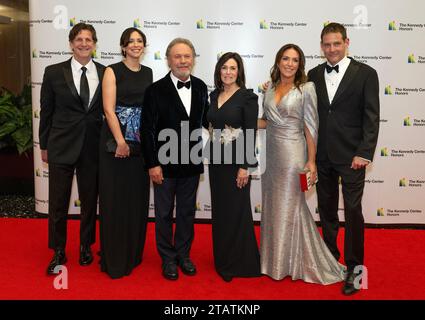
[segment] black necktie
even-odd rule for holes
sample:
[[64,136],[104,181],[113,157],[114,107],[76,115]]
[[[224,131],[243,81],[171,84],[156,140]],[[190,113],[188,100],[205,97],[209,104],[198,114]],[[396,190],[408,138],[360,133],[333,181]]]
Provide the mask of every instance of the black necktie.
[[179,81],[177,83],[177,88],[180,89],[183,87],[187,87],[185,88],[190,89],[190,81],[185,82]]
[[87,68],[83,66],[81,69],[82,71],[80,82],[80,97],[82,101],[84,108],[88,109],[89,105],[89,100],[90,94],[88,82],[86,75]]
[[333,66],[327,65],[326,64],[326,69],[327,73],[331,73],[333,69],[334,70],[336,71],[337,74],[339,71],[339,65],[336,65],[332,67]]

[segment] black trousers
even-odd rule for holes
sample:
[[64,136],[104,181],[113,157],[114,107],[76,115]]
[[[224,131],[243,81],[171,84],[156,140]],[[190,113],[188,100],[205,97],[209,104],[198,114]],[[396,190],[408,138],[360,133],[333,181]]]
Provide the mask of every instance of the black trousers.
[[80,243],[82,245],[92,245],[95,241],[96,215],[97,209],[98,187],[98,161],[93,155],[82,152],[76,164],[63,164],[49,163],[49,234],[48,245],[52,250],[65,249],[67,236],[67,216],[69,207],[74,171],[76,171],[79,199],[81,202]]
[[[156,237],[157,249],[162,259],[163,264],[181,259],[190,257],[190,251],[194,236],[194,221],[196,210],[196,195],[199,183],[200,175],[184,178],[164,178],[162,185],[154,184],[155,218]],[[176,199],[176,222],[175,231],[173,237],[173,221],[174,199]]]
[[322,226],[324,240],[327,246],[337,260],[340,258],[340,253],[337,247],[337,238],[339,226],[338,210],[339,196],[339,177],[341,177],[341,181],[344,204],[345,230],[344,247],[344,257],[348,270],[352,270],[358,265],[363,265],[364,261],[364,218],[362,212],[362,204],[361,204],[364,187],[365,169],[352,170],[349,165],[335,165],[328,161],[317,162],[318,172],[318,182],[317,186],[318,208]]

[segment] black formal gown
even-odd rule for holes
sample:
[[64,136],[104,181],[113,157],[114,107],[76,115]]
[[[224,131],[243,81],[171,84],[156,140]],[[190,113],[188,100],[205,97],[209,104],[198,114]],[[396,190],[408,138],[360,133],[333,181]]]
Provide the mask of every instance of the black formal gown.
[[[218,274],[224,278],[241,277],[254,277],[260,275],[260,260],[258,247],[255,236],[250,197],[250,182],[241,189],[237,187],[236,180],[239,168],[246,168],[257,165],[249,161],[247,154],[251,150],[251,160],[255,153],[255,142],[251,141],[251,147],[246,146],[249,144],[248,138],[244,140],[244,148],[247,152],[235,148],[238,140],[246,136],[246,129],[256,130],[258,107],[258,97],[251,90],[239,89],[219,109],[217,102],[219,92],[216,90],[211,93],[210,98],[211,104],[207,116],[210,127],[210,155],[209,174],[211,193],[213,250],[215,267]],[[227,154],[231,159],[230,164],[222,164]],[[243,156],[240,161],[241,151]],[[219,156],[216,151],[220,150]]]
[[[106,151],[106,144],[113,136],[105,119],[101,132],[100,151],[99,207],[100,215],[101,265],[101,269],[113,278],[118,278],[131,273],[132,269],[141,263],[145,241],[148,215],[150,182],[148,173],[144,169],[144,163],[142,155],[136,155],[125,158],[116,158],[114,154]],[[143,102],[145,89],[152,83],[152,69],[142,65],[140,71],[136,72],[129,70],[124,63],[121,62],[110,66],[113,70],[116,78],[116,112],[125,140],[135,144],[140,143],[140,121],[143,116]]]

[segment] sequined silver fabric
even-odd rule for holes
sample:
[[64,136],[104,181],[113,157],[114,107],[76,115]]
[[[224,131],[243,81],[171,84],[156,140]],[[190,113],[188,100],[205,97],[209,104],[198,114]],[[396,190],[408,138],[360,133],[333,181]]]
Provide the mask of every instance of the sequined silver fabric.
[[338,263],[329,251],[321,237],[305,200],[305,194],[301,191],[298,173],[303,170],[307,157],[307,152],[304,131],[304,124],[308,128],[315,141],[317,141],[318,124],[317,101],[314,84],[309,82],[301,86],[301,93],[297,88],[293,88],[286,94],[276,106],[274,96],[276,91],[270,87],[265,94],[263,104],[264,116],[267,120],[267,141],[266,170],[262,177],[262,203],[260,251],[261,259],[261,272],[276,280],[280,280],[287,276],[291,276],[293,280],[300,279],[311,283],[329,284],[342,281],[344,277],[344,266]]

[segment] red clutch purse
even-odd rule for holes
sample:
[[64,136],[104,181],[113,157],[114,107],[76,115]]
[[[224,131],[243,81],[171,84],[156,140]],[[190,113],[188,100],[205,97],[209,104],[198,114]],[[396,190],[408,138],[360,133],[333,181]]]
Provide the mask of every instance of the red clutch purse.
[[300,183],[301,191],[304,192],[308,191],[318,180],[317,181],[317,176],[315,181],[312,181],[311,176],[311,172],[309,171],[303,171],[299,173]]

